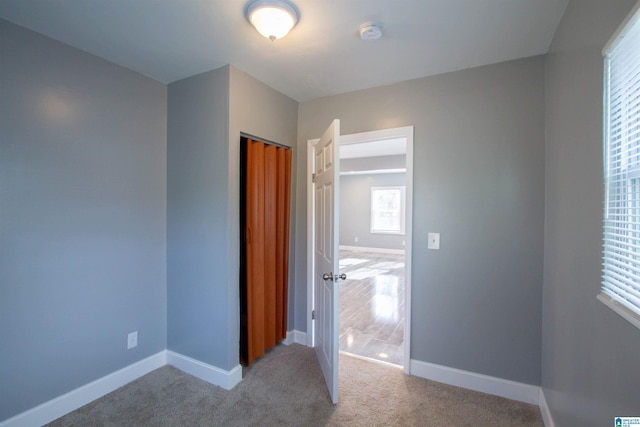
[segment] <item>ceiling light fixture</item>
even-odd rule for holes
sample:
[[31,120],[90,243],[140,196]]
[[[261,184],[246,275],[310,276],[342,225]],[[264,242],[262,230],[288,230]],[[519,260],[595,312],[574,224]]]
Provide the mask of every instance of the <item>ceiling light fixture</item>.
[[290,2],[283,0],[255,0],[248,5],[245,11],[245,15],[247,19],[256,29],[260,34],[272,41],[284,37],[297,24],[299,17],[296,9]]

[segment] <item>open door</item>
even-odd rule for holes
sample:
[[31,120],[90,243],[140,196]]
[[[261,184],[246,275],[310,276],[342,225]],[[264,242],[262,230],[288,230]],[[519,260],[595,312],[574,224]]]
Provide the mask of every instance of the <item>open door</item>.
[[313,194],[314,216],[314,245],[312,261],[313,276],[315,293],[314,297],[315,329],[314,347],[333,403],[337,405],[338,399],[339,322],[338,280],[346,278],[339,275],[339,188],[338,184],[339,174],[339,120],[335,119],[321,138],[313,147]]

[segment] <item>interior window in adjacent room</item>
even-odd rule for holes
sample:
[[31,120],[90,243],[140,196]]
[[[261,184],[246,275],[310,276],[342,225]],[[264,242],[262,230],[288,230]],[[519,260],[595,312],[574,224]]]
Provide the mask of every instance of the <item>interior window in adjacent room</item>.
[[404,218],[405,218],[405,186],[399,186],[395,187],[371,187],[371,225],[370,229],[371,233],[404,234],[405,230]]

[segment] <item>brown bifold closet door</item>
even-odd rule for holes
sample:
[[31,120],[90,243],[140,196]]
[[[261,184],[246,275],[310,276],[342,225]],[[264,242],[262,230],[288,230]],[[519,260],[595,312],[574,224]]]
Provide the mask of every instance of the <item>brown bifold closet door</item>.
[[253,360],[264,355],[267,350],[286,337],[287,319],[289,218],[291,171],[291,150],[243,138],[242,159],[244,166],[241,170],[245,192],[241,208],[244,212],[244,218],[240,218],[244,229],[244,240],[241,244],[241,272],[240,276],[241,316],[241,341],[240,350],[241,362],[246,365],[252,364]]

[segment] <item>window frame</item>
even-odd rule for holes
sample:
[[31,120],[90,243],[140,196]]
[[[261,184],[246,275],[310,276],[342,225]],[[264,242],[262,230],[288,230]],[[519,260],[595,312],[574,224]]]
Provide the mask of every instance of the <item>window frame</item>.
[[[375,187],[371,187],[370,196],[370,233],[373,234],[396,235],[405,235],[405,220],[406,198],[406,186],[377,186]],[[374,193],[380,191],[395,191],[399,191],[400,199],[400,205],[398,210],[399,222],[399,230],[390,230],[375,227],[376,212],[381,209],[374,209]]]
[[[603,97],[603,154],[604,190],[602,278],[600,292],[596,298],[633,325],[640,329],[640,304],[636,301],[640,292],[640,141],[639,132],[623,132],[630,128],[634,130],[640,126],[640,101],[622,102],[616,96],[626,101],[636,98],[627,96],[628,92],[640,97],[638,73],[627,73],[624,78],[611,77],[612,55],[616,60],[620,57],[628,58],[628,53],[625,49],[619,54],[617,50],[627,35],[640,31],[640,0],[638,2],[611,38],[603,50],[604,64]],[[640,62],[640,53],[630,61],[637,66]],[[610,117],[619,115],[614,126]],[[618,150],[612,156],[613,148]],[[630,119],[629,112],[633,113]]]

